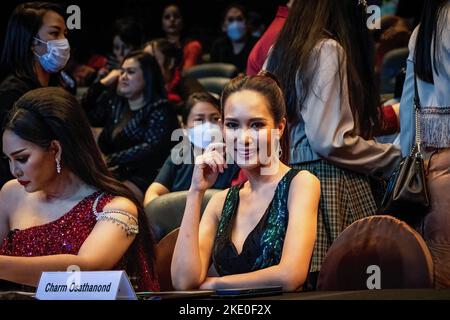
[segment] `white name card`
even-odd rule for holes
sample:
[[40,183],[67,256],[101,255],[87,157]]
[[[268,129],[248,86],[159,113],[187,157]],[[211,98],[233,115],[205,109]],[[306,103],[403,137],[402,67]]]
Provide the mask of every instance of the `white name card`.
[[124,271],[76,271],[72,272],[43,272],[40,279],[36,294],[36,298],[42,300],[137,300],[136,295],[128,278]]

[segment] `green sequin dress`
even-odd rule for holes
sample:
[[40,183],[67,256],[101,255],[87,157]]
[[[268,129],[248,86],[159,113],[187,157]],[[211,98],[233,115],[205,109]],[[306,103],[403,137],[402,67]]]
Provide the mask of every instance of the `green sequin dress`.
[[239,202],[239,191],[242,187],[243,183],[239,185],[231,187],[226,197],[219,224],[215,240],[212,257],[215,268],[220,276],[250,272],[262,269],[278,264],[281,258],[283,246],[287,228],[289,215],[288,208],[288,199],[290,183],[300,170],[290,169],[280,181],[277,186],[273,198],[260,221],[247,237],[244,243],[242,252],[238,254],[236,249],[231,240],[231,233],[235,217]]

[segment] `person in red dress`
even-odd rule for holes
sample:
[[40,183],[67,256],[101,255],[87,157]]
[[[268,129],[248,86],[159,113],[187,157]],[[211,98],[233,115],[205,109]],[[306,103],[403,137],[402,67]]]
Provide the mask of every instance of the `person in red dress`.
[[97,270],[125,269],[137,290],[160,290],[152,261],[152,238],[145,222],[142,206],[122,183],[113,178],[99,152],[82,109],[75,97],[60,88],[40,88],[27,93],[18,100],[8,115],[3,134],[3,151],[9,161],[10,169],[15,179],[6,183],[0,192],[0,240],[0,279],[29,286],[36,286],[43,271],[66,271],[69,266],[78,266],[82,271]]
[[294,1],[295,0],[289,0],[285,6],[279,6],[275,18],[267,29],[255,45],[250,53],[247,62],[246,75],[257,75],[263,68],[264,63],[268,56],[270,49],[275,42],[279,34],[282,29],[287,18],[289,9]]

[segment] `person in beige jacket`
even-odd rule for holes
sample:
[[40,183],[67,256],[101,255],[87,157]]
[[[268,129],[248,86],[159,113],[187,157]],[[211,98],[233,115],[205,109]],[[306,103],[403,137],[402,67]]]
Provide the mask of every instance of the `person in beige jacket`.
[[350,224],[356,220],[376,213],[377,207],[370,185],[369,176],[388,177],[401,159],[401,153],[398,147],[391,144],[381,144],[371,139],[380,126],[379,94],[376,89],[373,73],[373,61],[370,57],[369,35],[366,25],[365,1],[352,0],[338,1],[328,0],[319,0],[315,2],[295,0],[285,25],[274,46],[266,67],[278,77],[285,92],[287,105],[290,134],[290,165],[296,168],[308,170],[316,175],[321,182],[321,197],[317,239],[310,272],[318,272],[328,249],[336,237]]

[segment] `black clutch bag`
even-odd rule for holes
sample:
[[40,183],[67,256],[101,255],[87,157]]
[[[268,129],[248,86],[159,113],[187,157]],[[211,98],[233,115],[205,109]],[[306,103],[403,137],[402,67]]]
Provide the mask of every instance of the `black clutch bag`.
[[398,167],[389,179],[384,197],[381,204],[380,213],[394,216],[411,224],[418,223],[430,209],[430,203],[423,157],[421,151],[421,146],[420,135],[421,137],[419,115],[421,106],[417,86],[417,80],[415,75],[414,79],[415,95],[414,101],[416,134],[415,132],[415,144],[409,155],[402,160]]

